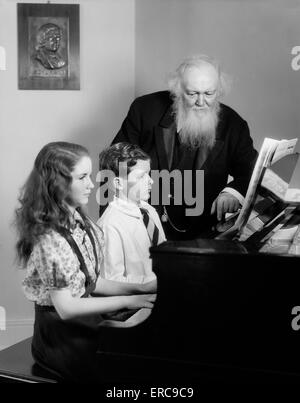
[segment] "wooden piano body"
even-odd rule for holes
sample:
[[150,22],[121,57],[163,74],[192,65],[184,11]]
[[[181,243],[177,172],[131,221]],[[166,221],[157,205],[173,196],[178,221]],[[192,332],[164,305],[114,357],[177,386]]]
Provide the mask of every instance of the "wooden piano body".
[[131,381],[150,382],[154,380],[185,380],[197,382],[257,382],[300,382],[300,331],[294,330],[291,325],[293,318],[292,309],[300,304],[300,258],[296,256],[250,253],[241,244],[230,241],[223,241],[199,239],[191,241],[170,241],[152,249],[153,267],[158,279],[157,299],[151,314],[141,323],[130,326],[130,320],[126,323],[106,322],[102,328],[98,354],[99,362],[107,381]]

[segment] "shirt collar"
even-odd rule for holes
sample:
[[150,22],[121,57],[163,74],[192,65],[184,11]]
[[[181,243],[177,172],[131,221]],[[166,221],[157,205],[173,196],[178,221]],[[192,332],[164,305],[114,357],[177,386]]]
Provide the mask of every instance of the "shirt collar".
[[82,217],[78,211],[76,209],[72,217],[72,222],[74,223],[74,227],[71,230],[71,232],[78,228],[83,229],[85,225],[85,224]]
[[114,198],[111,204],[113,206],[124,213],[130,216],[138,218],[141,218],[142,216],[140,209],[140,207],[146,208],[148,211],[147,205],[149,204],[143,201],[140,202],[140,206],[133,203],[123,199],[117,198],[119,197],[114,196]]

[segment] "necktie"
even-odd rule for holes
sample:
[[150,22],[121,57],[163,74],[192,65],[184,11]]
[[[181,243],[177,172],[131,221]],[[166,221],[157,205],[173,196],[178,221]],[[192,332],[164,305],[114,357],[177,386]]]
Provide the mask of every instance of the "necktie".
[[158,244],[159,236],[159,230],[158,228],[150,216],[147,210],[143,208],[140,208],[141,214],[142,212],[143,220],[144,224],[147,230],[152,246],[156,246]]

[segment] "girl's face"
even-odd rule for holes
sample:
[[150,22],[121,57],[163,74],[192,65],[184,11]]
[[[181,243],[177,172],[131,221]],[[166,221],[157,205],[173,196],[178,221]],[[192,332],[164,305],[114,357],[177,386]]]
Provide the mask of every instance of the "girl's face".
[[91,180],[90,176],[92,172],[92,163],[90,157],[84,155],[78,162],[75,166],[73,171],[71,172],[72,180],[70,191],[70,196],[68,202],[70,206],[75,208],[88,203],[88,199],[92,189],[95,187]]

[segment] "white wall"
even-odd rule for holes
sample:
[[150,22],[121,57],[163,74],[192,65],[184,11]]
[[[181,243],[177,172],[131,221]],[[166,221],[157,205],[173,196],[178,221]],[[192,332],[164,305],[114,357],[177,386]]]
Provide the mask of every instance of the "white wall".
[[[51,141],[63,140],[84,144],[91,152],[94,164],[94,179],[97,171],[97,157],[100,150],[107,145],[118,128],[134,95],[134,0],[84,0],[78,1],[62,0],[61,3],[80,3],[80,55],[81,91],[41,91],[17,90],[17,1],[9,0],[0,0],[0,45],[6,50],[6,71],[0,71],[0,187],[1,191],[0,228],[0,305],[6,309],[7,321],[7,328],[6,332],[0,330],[0,347],[14,342],[31,332],[31,326],[33,315],[32,304],[26,301],[20,289],[21,274],[17,270],[14,261],[14,253],[15,235],[10,225],[17,200],[18,191],[32,168],[33,161],[37,153],[43,145]],[[97,219],[98,209],[94,193],[90,203],[90,214]]]
[[[224,101],[238,111],[248,121],[257,149],[261,146],[264,137],[272,137],[277,139],[298,137],[300,130],[300,116],[299,112],[300,96],[300,71],[294,71],[291,67],[292,56],[291,51],[294,46],[300,45],[300,0],[294,0],[163,0],[137,0],[136,5],[136,95],[166,88],[165,79],[167,73],[175,68],[184,57],[194,54],[205,53],[216,57],[221,63],[225,71],[231,75],[234,81],[232,91]],[[300,165],[297,166],[298,178],[292,178],[300,187]]]
[[[119,128],[131,102],[135,96],[165,88],[165,76],[187,55],[195,53],[205,53],[216,56],[222,63],[225,70],[234,77],[234,86],[232,92],[224,101],[233,107],[248,121],[256,146],[260,147],[263,137],[290,138],[299,136],[300,122],[299,106],[300,102],[300,71],[291,70],[291,49],[300,44],[300,0],[93,0],[61,0],[54,3],[80,3],[80,43],[81,91],[18,91],[17,86],[17,25],[16,0],[0,0],[0,45],[6,50],[6,71],[0,71],[0,187],[1,191],[0,228],[0,306],[6,307],[8,322],[8,332],[0,331],[0,346],[14,342],[31,332],[33,314],[31,304],[25,300],[19,287],[20,276],[13,261],[15,237],[10,226],[19,188],[30,171],[36,153],[47,142],[61,139],[85,144],[92,152],[95,173],[97,169],[97,154]],[[97,218],[97,205],[94,197],[90,206],[91,216]],[[300,186],[299,167],[294,182]]]

